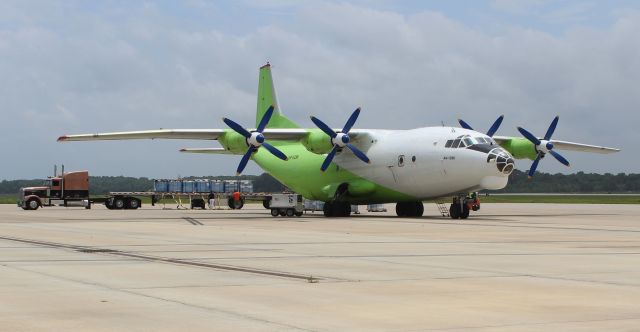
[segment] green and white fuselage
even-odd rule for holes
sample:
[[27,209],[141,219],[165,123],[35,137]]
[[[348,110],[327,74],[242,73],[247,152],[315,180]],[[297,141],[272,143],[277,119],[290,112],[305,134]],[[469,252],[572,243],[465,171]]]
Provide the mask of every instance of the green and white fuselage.
[[[265,139],[286,155],[287,160],[281,160],[263,148],[256,148],[251,157],[259,166],[289,188],[307,198],[327,202],[336,200],[358,204],[397,202],[417,202],[432,198],[454,195],[484,189],[500,189],[506,186],[514,165],[514,159],[533,159],[546,153],[526,139],[515,137],[488,136],[475,130],[453,127],[426,127],[407,130],[353,129],[349,132],[352,144],[367,155],[371,163],[364,163],[348,149],[339,150],[326,171],[322,172],[320,168],[327,154],[334,147],[331,138],[320,129],[304,129],[285,117],[279,109],[270,68],[268,64],[260,68],[256,122],[256,128],[268,107],[273,106],[275,111],[263,133]],[[155,130],[60,136],[59,141],[113,140],[132,139],[159,139],[219,140],[221,148],[186,148],[182,152],[244,155],[251,141],[231,129],[162,129]],[[615,152],[617,149],[553,140],[556,149],[603,153]]]

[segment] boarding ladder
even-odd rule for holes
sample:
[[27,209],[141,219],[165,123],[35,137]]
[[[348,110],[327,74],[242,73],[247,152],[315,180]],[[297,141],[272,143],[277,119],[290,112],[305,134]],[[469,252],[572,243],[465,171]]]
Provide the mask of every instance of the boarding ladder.
[[445,203],[439,202],[435,202],[436,206],[437,206],[439,211],[443,217],[450,217],[449,209]]

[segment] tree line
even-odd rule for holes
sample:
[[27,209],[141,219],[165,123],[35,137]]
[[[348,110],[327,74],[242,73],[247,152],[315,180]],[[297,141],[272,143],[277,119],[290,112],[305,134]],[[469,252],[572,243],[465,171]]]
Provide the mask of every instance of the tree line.
[[[509,183],[505,189],[490,192],[503,193],[640,193],[640,174],[630,174],[620,173],[615,175],[610,173],[600,174],[579,172],[572,174],[561,174],[537,173],[530,181],[526,173],[515,169],[509,177]],[[145,177],[140,178],[120,176],[90,176],[90,193],[95,194],[104,194],[117,191],[153,191],[153,180]],[[255,192],[280,192],[285,187],[266,172],[259,176],[252,175],[234,176],[187,177],[183,179],[246,180],[252,180]],[[11,194],[16,195],[21,187],[38,186],[44,183],[45,179],[35,179],[31,180],[4,180],[0,182],[0,194]]]

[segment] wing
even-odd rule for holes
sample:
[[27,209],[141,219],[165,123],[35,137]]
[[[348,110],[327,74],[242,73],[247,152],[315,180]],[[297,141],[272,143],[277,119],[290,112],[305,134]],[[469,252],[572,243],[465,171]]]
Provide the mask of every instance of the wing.
[[[557,140],[549,140],[554,146],[555,149],[573,151],[587,152],[592,153],[607,154],[621,151],[620,149],[607,147],[584,144]],[[499,136],[493,136],[493,139],[500,145],[517,137]]]
[[85,141],[108,140],[121,140],[144,139],[182,139],[205,140],[217,140],[219,136],[223,134],[226,130],[216,129],[161,129],[157,130],[134,131],[124,132],[117,132],[73,135],[63,135],[58,138],[58,142],[75,141]]
[[[58,138],[58,142],[75,141],[119,140],[146,139],[179,139],[202,140],[216,140],[223,134],[231,131],[227,129],[160,129],[158,130],[132,131],[124,132],[115,132],[73,135],[63,135]],[[287,129],[269,128],[264,130],[263,134],[266,138],[271,140],[292,141],[296,141],[302,139],[310,132],[305,129],[299,128]],[[350,136],[354,138],[367,132],[366,130],[358,130],[354,129],[349,132]]]

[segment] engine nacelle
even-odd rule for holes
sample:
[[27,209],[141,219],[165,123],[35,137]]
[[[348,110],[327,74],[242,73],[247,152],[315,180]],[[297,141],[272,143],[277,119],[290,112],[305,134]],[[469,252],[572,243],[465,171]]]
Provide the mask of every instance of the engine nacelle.
[[519,159],[523,159],[527,158],[532,160],[536,159],[537,155],[536,147],[531,142],[526,139],[522,138],[513,138],[500,145],[509,152],[514,158]]
[[218,141],[225,149],[233,152],[239,154],[243,154],[246,152],[248,145],[245,137],[235,132],[236,131],[227,130],[225,133],[218,137]]
[[329,136],[320,130],[316,129],[311,129],[305,138],[302,139],[301,142],[305,147],[309,151],[318,154],[325,154],[331,151],[333,145]]

